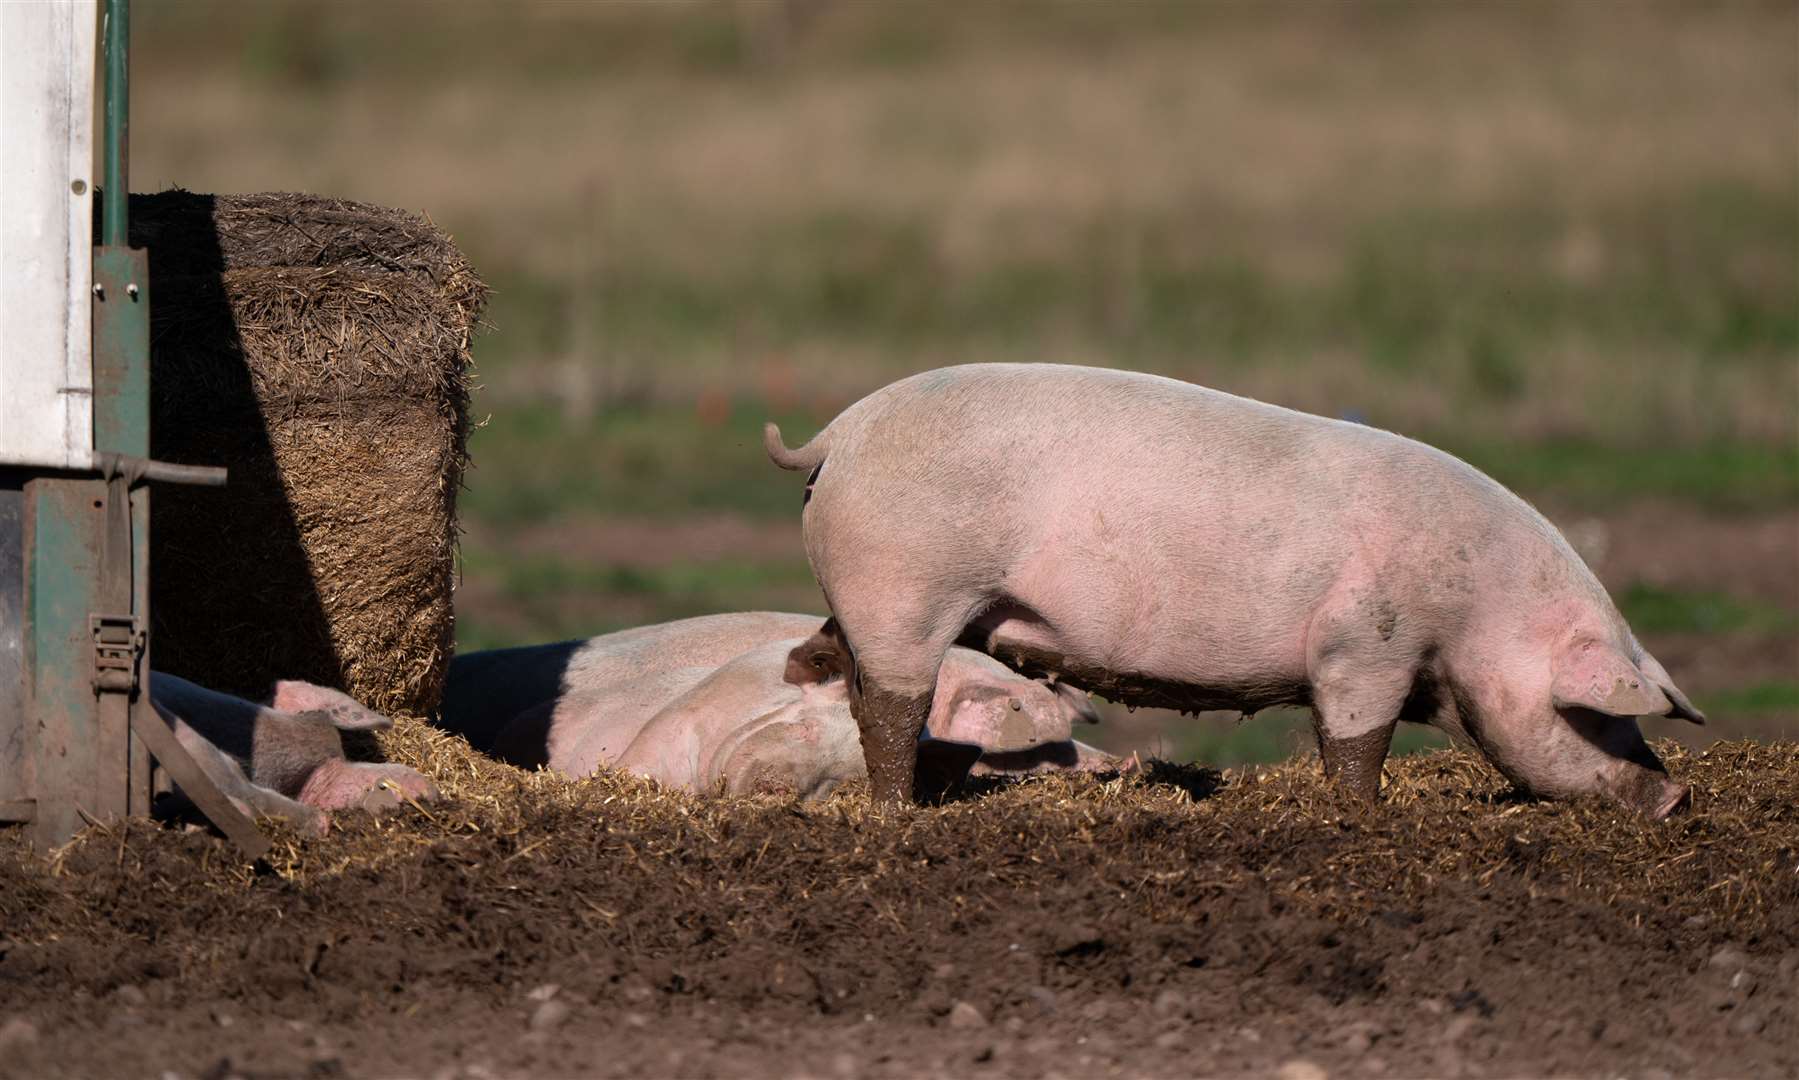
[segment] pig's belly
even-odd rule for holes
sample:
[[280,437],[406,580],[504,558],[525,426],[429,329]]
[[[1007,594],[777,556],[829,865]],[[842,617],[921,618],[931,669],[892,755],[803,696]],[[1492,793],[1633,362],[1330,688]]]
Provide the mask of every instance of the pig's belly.
[[1264,582],[1253,572],[1203,570],[1166,553],[1140,552],[1132,558],[1057,560],[1061,565],[1040,564],[1011,579],[1008,600],[977,621],[970,638],[980,648],[1029,676],[1053,675],[1118,703],[1193,711],[1212,709],[1254,710],[1279,704],[1309,704],[1305,640],[1314,598],[1329,576],[1320,571],[1317,583]]
[[1264,663],[1245,662],[1240,656],[1208,664],[1204,655],[1192,655],[1183,662],[1136,662],[1130,657],[1106,658],[1102,651],[1065,640],[1043,623],[1032,619],[1003,619],[994,624],[979,620],[963,638],[963,643],[988,653],[1027,677],[1053,677],[1117,703],[1192,712],[1225,709],[1256,710],[1280,704],[1310,704],[1310,686],[1302,666],[1271,656]]

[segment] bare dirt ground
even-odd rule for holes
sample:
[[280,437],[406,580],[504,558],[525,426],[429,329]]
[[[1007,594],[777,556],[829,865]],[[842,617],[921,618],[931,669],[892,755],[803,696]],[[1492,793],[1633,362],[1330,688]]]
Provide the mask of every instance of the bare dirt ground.
[[1691,815],[1653,826],[1596,805],[1521,802],[1480,763],[1452,751],[1395,762],[1380,807],[1341,814],[1308,763],[1232,774],[1160,766],[1137,780],[1049,779],[977,791],[941,807],[880,811],[855,792],[819,804],[680,798],[610,777],[575,784],[475,760],[459,742],[407,724],[387,749],[444,777],[448,803],[379,820],[348,819],[324,841],[283,843],[265,867],[240,868],[213,836],[138,825],[92,830],[46,865],[13,848],[0,859],[0,1074],[11,1076],[1068,1076],[1119,1075],[1574,1076],[1791,1075],[1799,1062],[1799,746],[1723,743],[1698,756],[1664,744],[1672,770],[1702,792]]

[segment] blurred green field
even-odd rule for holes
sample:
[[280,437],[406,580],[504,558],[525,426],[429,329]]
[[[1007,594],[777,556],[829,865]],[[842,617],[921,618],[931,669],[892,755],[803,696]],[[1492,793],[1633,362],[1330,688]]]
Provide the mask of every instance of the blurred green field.
[[[457,623],[462,649],[581,635],[714,609],[820,606],[798,545],[799,481],[763,460],[759,427],[770,416],[797,442],[861,394],[904,373],[966,360],[1057,360],[1152,370],[1316,412],[1358,418],[1443,445],[1539,502],[1587,554],[1649,646],[1714,715],[1714,734],[1799,732],[1799,9],[1788,3],[1578,4],[830,3],[224,4],[142,5],[135,40],[134,187],[314,191],[423,210],[454,233],[496,289],[482,340]],[[1116,718],[1101,740],[1228,762],[1282,756],[1303,738],[1297,713],[1170,728],[1161,717]]]

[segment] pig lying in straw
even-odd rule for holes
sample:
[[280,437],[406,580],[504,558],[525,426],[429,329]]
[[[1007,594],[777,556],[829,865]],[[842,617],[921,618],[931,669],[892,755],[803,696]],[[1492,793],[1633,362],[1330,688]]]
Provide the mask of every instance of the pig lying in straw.
[[303,682],[279,681],[267,706],[210,690],[175,676],[152,671],[150,703],[202,769],[244,813],[285,819],[308,833],[324,833],[329,821],[326,811],[351,808],[386,809],[406,800],[431,799],[439,795],[433,783],[414,770],[401,765],[349,762],[345,757],[340,731],[375,731],[392,726],[391,719],[368,710],[341,692]]
[[779,467],[809,472],[803,526],[808,557],[851,651],[851,698],[876,795],[899,800],[910,788],[913,740],[924,726],[944,655],[961,638],[1027,673],[1049,674],[1117,701],[1190,710],[1311,705],[1327,777],[1372,800],[1397,720],[1427,721],[1476,746],[1512,781],[1545,797],[1602,792],[1656,819],[1689,800],[1642,739],[1637,716],[1704,717],[1641,646],[1596,579],[1550,522],[1502,486],[1450,455],[1385,431],[1291,411],[1157,376],[1068,366],[999,364],[944,368],[903,379],[851,405],[807,445],[790,451],[770,424],[766,449]]
[[[866,775],[843,674],[846,665],[836,637],[814,616],[762,612],[707,616],[629,630],[586,640],[458,656],[451,666],[440,725],[467,737],[476,748],[526,768],[542,765],[578,777],[610,765],[692,791],[784,791],[816,799],[845,781]],[[1030,772],[1046,768],[1116,768],[1111,758],[1071,740],[1070,724],[1097,720],[1083,693],[1021,677],[982,654],[959,648],[948,652],[924,738],[915,740],[914,758],[926,773],[920,790],[938,792],[969,772]]]

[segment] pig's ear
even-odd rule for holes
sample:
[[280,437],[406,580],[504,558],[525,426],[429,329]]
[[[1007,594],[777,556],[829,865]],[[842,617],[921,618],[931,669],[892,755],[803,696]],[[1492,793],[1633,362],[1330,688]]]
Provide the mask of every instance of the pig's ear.
[[1703,725],[1706,721],[1705,716],[1675,684],[1667,672],[1654,657],[1645,652],[1639,665],[1644,674],[1668,696],[1673,707],[1669,715],[1686,720],[1697,725]]
[[1102,718],[1093,705],[1088,694],[1060,681],[1050,681],[1047,685],[1055,693],[1062,708],[1070,723],[1100,724]]
[[386,730],[393,726],[393,719],[365,707],[347,694],[327,687],[295,680],[276,681],[269,703],[270,707],[279,712],[318,712],[324,714],[333,727],[346,731],[369,731]]
[[1556,708],[1583,708],[1619,717],[1674,714],[1675,706],[1657,685],[1615,648],[1589,638],[1573,641],[1556,656],[1553,665],[1552,698]]
[[783,678],[786,683],[800,686],[824,682],[832,678],[847,675],[848,664],[840,642],[840,637],[834,618],[827,620],[821,629],[790,651]]

